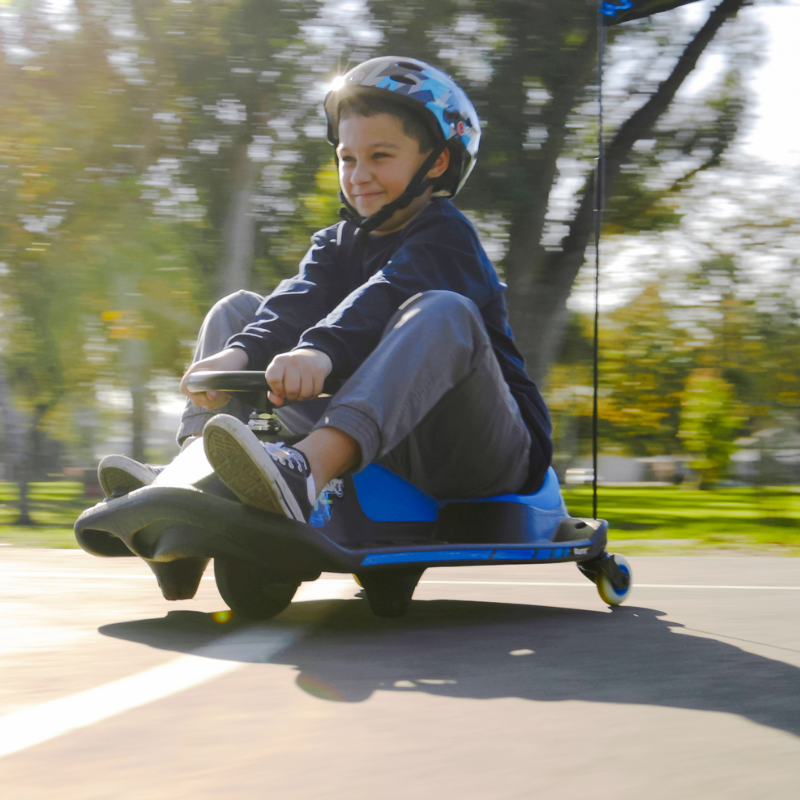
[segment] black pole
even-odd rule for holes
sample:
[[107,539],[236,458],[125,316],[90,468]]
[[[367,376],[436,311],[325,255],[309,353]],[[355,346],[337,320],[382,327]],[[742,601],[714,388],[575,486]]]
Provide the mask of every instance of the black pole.
[[605,42],[605,24],[600,1],[597,13],[597,45],[598,51],[597,70],[598,114],[598,154],[595,175],[595,266],[593,345],[593,397],[592,420],[592,517],[598,519],[597,481],[598,477],[598,427],[599,357],[599,286],[600,264],[600,236],[604,195],[604,151],[603,128],[603,100],[602,96],[603,74],[603,61]]

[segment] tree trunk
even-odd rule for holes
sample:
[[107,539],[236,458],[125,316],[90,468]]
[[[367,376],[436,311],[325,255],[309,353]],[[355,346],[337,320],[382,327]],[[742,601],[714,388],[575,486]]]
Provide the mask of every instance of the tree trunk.
[[18,486],[19,494],[18,506],[19,516],[15,524],[20,525],[34,525],[30,512],[28,493],[29,471],[29,457],[25,447],[25,435],[22,429],[19,415],[14,407],[8,383],[4,371],[0,368],[0,414],[2,421],[5,443],[5,451],[9,457],[5,463],[11,466],[11,473]]
[[[561,76],[562,86],[544,112],[542,121],[548,131],[538,159],[523,164],[526,182],[530,188],[530,196],[512,212],[509,229],[509,248],[505,260],[505,272],[509,287],[507,300],[513,329],[531,376],[538,384],[544,380],[547,368],[556,355],[566,317],[566,305],[559,302],[565,288],[568,296],[574,279],[551,270],[551,253],[544,248],[542,241],[551,192],[558,177],[558,160],[564,148],[568,118],[574,109],[595,65],[597,44],[596,29],[590,28],[584,41],[569,60],[569,77]],[[522,41],[519,50],[525,50]]]
[[146,434],[147,430],[146,417],[146,402],[149,370],[147,342],[142,339],[131,339],[126,342],[126,358],[132,407],[131,412],[131,457],[137,461],[142,462],[146,461]]
[[239,290],[249,288],[256,232],[256,220],[252,207],[258,171],[257,166],[249,157],[248,150],[249,146],[248,137],[244,137],[235,144],[236,150],[232,172],[232,188],[230,201],[224,227],[224,260],[220,274],[219,296],[223,297]]
[[[558,251],[546,252],[531,240],[531,216],[522,212],[512,221],[507,266],[509,282],[509,304],[512,322],[531,377],[540,384],[545,380],[549,364],[557,357],[563,338],[567,316],[566,304],[594,233],[595,180],[592,174],[587,180],[581,193],[581,202]],[[679,88],[695,67],[700,57],[723,24],[737,13],[748,0],[724,0],[710,14],[707,21],[685,48],[671,73],[658,87],[649,100],[622,125],[607,148],[605,155],[605,194],[610,189],[637,141],[648,137],[661,116],[667,111]]]

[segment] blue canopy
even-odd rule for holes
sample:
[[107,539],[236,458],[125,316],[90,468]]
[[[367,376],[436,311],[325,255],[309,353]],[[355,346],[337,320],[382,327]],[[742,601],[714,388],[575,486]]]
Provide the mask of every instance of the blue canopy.
[[676,7],[698,1],[699,0],[602,0],[600,9],[605,19],[606,24],[612,25],[649,16],[653,14],[669,10]]

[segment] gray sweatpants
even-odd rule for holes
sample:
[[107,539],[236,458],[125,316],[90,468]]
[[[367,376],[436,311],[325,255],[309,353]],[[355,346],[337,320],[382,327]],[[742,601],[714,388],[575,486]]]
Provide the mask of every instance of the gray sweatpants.
[[[219,300],[208,312],[199,331],[193,359],[193,363],[222,351],[230,337],[242,331],[253,319],[264,298],[255,293],[244,290],[240,290]],[[177,434],[177,441],[180,446],[188,436],[201,434],[207,421],[218,413],[230,414],[246,422],[249,418],[252,409],[242,404],[234,395],[226,406],[214,411],[210,411],[194,405],[187,399]]]
[[[386,327],[379,345],[328,402],[319,399],[287,407],[279,416],[291,417],[290,428],[298,431],[298,420],[306,412],[308,427],[334,427],[351,435],[361,446],[362,460],[355,472],[376,461],[433,496],[445,498],[474,497],[517,491],[528,477],[530,436],[502,374],[477,308],[468,298],[449,291],[434,291],[417,295],[398,309]],[[223,349],[228,338],[250,322],[262,299],[251,292],[239,292],[216,303],[201,327],[195,361]],[[217,413],[230,413],[245,421],[250,411],[235,399],[217,412],[207,412],[188,403],[177,438],[200,432],[207,419]]]

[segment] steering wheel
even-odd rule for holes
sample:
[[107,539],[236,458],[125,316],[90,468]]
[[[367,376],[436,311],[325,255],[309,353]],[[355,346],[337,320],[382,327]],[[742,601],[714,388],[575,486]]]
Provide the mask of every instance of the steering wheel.
[[187,380],[187,387],[191,392],[222,391],[227,393],[246,392],[262,392],[266,394],[268,387],[265,377],[264,371],[198,371],[191,374]]
[[[266,411],[270,413],[275,406],[269,402],[267,395],[269,388],[263,371],[244,371],[198,371],[190,375],[187,380],[187,387],[191,392],[222,391],[230,394],[239,393],[248,393],[252,396],[244,401],[248,404],[252,404],[260,411]],[[284,408],[300,401],[292,400],[285,400],[280,407]],[[320,397],[327,397],[327,394],[321,394]]]

